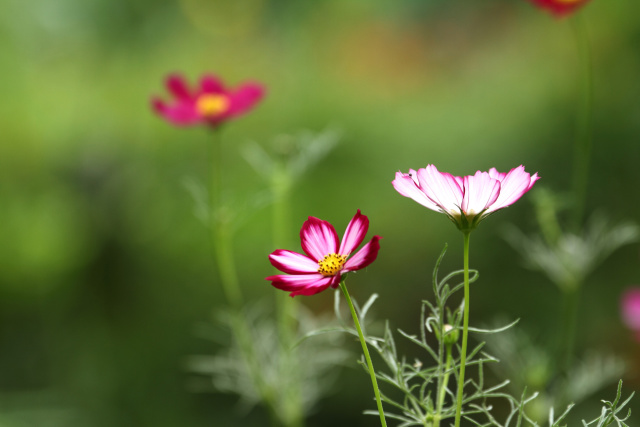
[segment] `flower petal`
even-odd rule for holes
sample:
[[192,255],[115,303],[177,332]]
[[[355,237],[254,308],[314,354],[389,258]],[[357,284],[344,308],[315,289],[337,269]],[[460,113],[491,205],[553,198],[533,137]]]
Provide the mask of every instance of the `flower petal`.
[[428,165],[427,167],[418,170],[418,178],[420,186],[429,199],[433,201],[438,207],[446,213],[455,215],[459,215],[459,210],[461,206],[463,198],[463,191],[459,179],[448,173],[440,173],[434,165]]
[[342,255],[349,255],[361,244],[368,230],[369,224],[369,220],[367,216],[361,214],[361,212],[358,208],[356,215],[352,219],[348,225],[339,249],[338,253]]
[[630,288],[623,294],[621,304],[621,312],[624,323],[631,329],[640,332],[640,288]]
[[317,273],[319,268],[318,263],[306,256],[292,251],[279,249],[269,255],[269,259],[272,265],[281,271],[291,274],[310,273]]
[[230,108],[227,114],[231,117],[243,114],[253,108],[263,97],[265,93],[265,87],[256,83],[247,83],[243,85],[235,92],[228,94],[231,102]]
[[441,209],[427,197],[420,187],[419,184],[416,170],[411,169],[408,175],[400,172],[396,172],[395,179],[392,183],[397,192],[404,196],[412,199],[418,203],[432,210],[440,212]]
[[309,217],[304,223],[300,232],[301,242],[302,248],[306,254],[314,260],[318,261],[328,254],[333,253],[337,253],[339,242],[337,234],[334,228],[329,222],[313,217]]
[[489,213],[508,206],[514,203],[529,190],[538,179],[537,173],[532,176],[529,173],[525,172],[524,166],[521,165],[505,174],[501,181],[501,185],[500,194],[498,198],[495,202],[487,211]]
[[560,0],[530,0],[535,4],[540,7],[548,10],[557,17],[561,17],[567,15],[571,13],[588,2],[590,0],[576,0],[572,1]]
[[224,86],[222,82],[217,76],[209,74],[205,74],[207,75],[203,75],[200,81],[200,94],[217,94],[226,92]]
[[463,212],[467,215],[475,215],[485,210],[495,202],[501,192],[500,181],[491,178],[489,173],[485,172],[477,171],[475,175],[471,176],[466,176],[463,178],[464,194],[462,205]]
[[196,124],[201,122],[202,118],[197,111],[194,105],[189,101],[183,101],[179,100],[173,105],[169,106],[159,99],[155,98],[152,102],[153,109],[160,115],[168,121],[175,125],[182,126],[186,126]]
[[166,82],[166,86],[168,90],[172,93],[174,97],[180,100],[189,100],[192,98],[189,92],[187,84],[183,76],[176,74],[172,74],[167,77]]
[[342,273],[359,270],[366,267],[374,261],[376,260],[380,246],[378,241],[382,238],[376,235],[365,245],[345,263]]
[[334,276],[326,277],[318,273],[319,274],[291,275],[276,275],[267,277],[266,280],[271,281],[273,286],[279,289],[291,292],[289,296],[304,295],[313,295],[326,289],[331,286],[334,280]]

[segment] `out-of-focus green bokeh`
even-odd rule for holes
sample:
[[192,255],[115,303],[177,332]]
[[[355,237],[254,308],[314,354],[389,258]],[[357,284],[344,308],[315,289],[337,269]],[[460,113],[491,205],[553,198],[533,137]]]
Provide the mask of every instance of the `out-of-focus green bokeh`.
[[[429,278],[436,258],[446,241],[450,244],[443,271],[462,267],[462,236],[445,218],[396,193],[390,183],[396,171],[436,164],[440,170],[462,175],[494,167],[504,171],[522,164],[543,178],[536,184],[561,193],[570,191],[573,141],[581,75],[570,19],[555,19],[524,0],[321,0],[304,2],[292,0],[89,0],[6,0],[0,4],[0,426],[263,426],[267,416],[259,409],[240,415],[233,395],[192,393],[183,360],[191,354],[214,353],[216,347],[193,334],[197,322],[209,322],[226,303],[213,270],[204,227],[193,215],[193,202],[184,181],[206,179],[205,152],[210,136],[205,128],[174,128],[153,114],[148,103],[152,95],[166,96],[163,80],[169,72],[181,72],[194,84],[203,72],[215,72],[233,86],[249,79],[264,82],[269,92],[257,109],[224,129],[225,181],[241,200],[265,190],[267,186],[243,159],[239,149],[250,140],[266,146],[278,135],[335,127],[343,133],[339,146],[298,184],[292,197],[291,241],[309,214],[333,222],[340,233],[358,208],[371,219],[371,233],[384,236],[378,261],[349,281],[353,295],[360,299],[380,293],[375,314],[410,332],[417,331],[421,299],[431,296]],[[604,212],[610,219],[640,221],[640,84],[640,5],[627,1],[594,0],[581,11],[592,41],[595,90],[594,137],[587,210]],[[482,273],[473,290],[472,323],[490,322],[497,315],[513,318],[542,345],[558,327],[561,293],[541,274],[523,269],[521,257],[500,236],[506,224],[514,224],[531,234],[537,229],[529,194],[523,200],[485,221],[472,237],[471,265]],[[585,283],[578,323],[578,356],[590,348],[618,354],[630,363],[624,389],[638,389],[639,347],[620,323],[617,303],[622,289],[640,281],[639,250],[634,244],[620,249]],[[266,207],[251,213],[234,241],[244,293],[250,300],[270,299],[275,291],[263,278],[273,272],[266,255],[272,251],[270,210]],[[308,426],[366,426],[376,421],[360,411],[373,408],[368,378],[356,368],[344,372],[343,382],[310,419]],[[299,300],[319,313],[331,310],[332,296],[329,292]],[[583,417],[595,417],[599,412],[598,400]],[[597,398],[613,398],[612,388]]]

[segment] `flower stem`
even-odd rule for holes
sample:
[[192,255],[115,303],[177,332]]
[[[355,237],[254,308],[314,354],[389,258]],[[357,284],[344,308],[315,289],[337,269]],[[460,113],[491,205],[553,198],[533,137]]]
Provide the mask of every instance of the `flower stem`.
[[221,201],[222,173],[223,158],[219,130],[213,130],[213,140],[208,146],[210,173],[210,181],[209,220],[211,245],[218,268],[218,272],[227,301],[232,308],[230,314],[231,320],[230,324],[245,362],[259,394],[268,411],[272,425],[278,425],[278,416],[276,408],[276,399],[274,394],[264,378],[256,355],[250,326],[242,311],[243,299],[240,288],[233,256],[231,223],[232,219],[229,211],[224,209]]
[[581,70],[581,97],[578,112],[574,147],[573,188],[575,200],[573,215],[573,225],[577,231],[582,224],[586,199],[590,158],[592,149],[592,136],[591,125],[593,117],[593,75],[592,58],[589,37],[586,25],[580,13],[571,20],[573,33],[576,41]]
[[211,185],[210,186],[210,202],[209,206],[210,234],[215,257],[224,293],[230,305],[236,309],[240,308],[242,304],[242,295],[240,289],[232,251],[231,220],[229,212],[224,209],[221,202],[222,154],[221,139],[219,135],[220,130],[213,130],[213,140],[208,146]]
[[[435,427],[439,427],[442,416],[441,414],[444,403],[445,396],[450,374],[449,370],[450,370],[452,359],[452,345],[447,345],[446,348],[447,354],[446,358],[446,362],[444,372],[444,377],[440,387],[437,404],[436,414],[435,414],[433,426]],[[444,335],[444,331],[441,331],[443,337]]]
[[460,425],[462,410],[462,405],[466,363],[467,345],[469,314],[469,242],[470,232],[464,232],[464,303],[463,326],[462,345],[461,350],[460,371],[457,398],[457,406],[455,420],[455,427],[459,427]]
[[581,284],[579,283],[566,288],[564,295],[563,307],[561,317],[561,323],[562,325],[560,339],[558,343],[558,347],[559,351],[556,370],[558,374],[562,375],[566,374],[572,363],[573,359],[578,309],[581,292]]
[[386,427],[386,422],[383,409],[379,390],[375,373],[364,336],[356,312],[349,294],[344,279],[340,284],[340,288],[348,303],[359,337],[368,367],[376,399],[382,427]]
[[[287,386],[285,390],[281,390],[282,394],[286,395],[286,414],[288,427],[301,427],[305,426],[303,404],[302,399],[301,368],[300,353],[293,348],[297,329],[298,300],[283,293],[276,293],[277,321],[280,345],[280,371],[287,374],[288,380],[284,382]],[[290,247],[289,233],[290,217],[290,199],[292,184],[291,176],[284,166],[278,165],[271,174],[270,185],[273,199],[272,210],[273,247]]]

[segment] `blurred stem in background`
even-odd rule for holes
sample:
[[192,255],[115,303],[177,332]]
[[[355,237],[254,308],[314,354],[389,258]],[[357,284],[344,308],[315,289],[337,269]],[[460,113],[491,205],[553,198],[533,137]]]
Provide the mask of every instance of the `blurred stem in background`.
[[593,69],[592,65],[590,41],[586,24],[581,14],[577,14],[570,20],[578,52],[580,71],[580,87],[581,91],[577,117],[574,151],[573,189],[574,193],[573,228],[576,232],[581,229],[584,217],[587,190],[590,159],[592,148],[593,91]]
[[[301,399],[300,364],[294,346],[297,330],[297,322],[298,302],[285,293],[275,293],[277,312],[277,320],[280,343],[281,362],[280,372],[287,372],[292,381],[287,382],[289,388],[279,392],[288,394],[285,399],[287,403],[287,417],[292,427],[302,427],[304,423],[304,412]],[[272,204],[272,217],[273,243],[274,247],[289,247],[291,216],[290,200],[292,187],[292,177],[287,168],[282,164],[278,164],[273,168],[270,180],[270,187],[273,199]]]
[[[576,125],[576,132],[574,144],[573,187],[574,203],[572,213],[573,232],[580,233],[583,225],[587,191],[590,159],[592,148],[593,89],[593,75],[590,42],[586,24],[581,14],[575,14],[570,21],[576,44],[578,53],[580,73],[580,97]],[[564,287],[564,298],[562,312],[562,323],[563,327],[558,329],[560,333],[559,342],[558,373],[563,374],[571,367],[574,351],[577,319],[581,294],[582,282],[573,282]]]
[[223,154],[222,140],[220,130],[216,129],[212,131],[213,139],[208,145],[209,162],[211,182],[210,189],[209,218],[210,233],[212,246],[224,292],[228,302],[235,310],[239,310],[243,303],[243,297],[240,289],[233,256],[232,243],[231,214],[222,204],[221,198]]
[[[208,145],[210,173],[211,178],[209,211],[211,244],[224,292],[231,309],[231,324],[236,338],[255,386],[269,414],[272,426],[279,426],[276,404],[276,397],[263,377],[253,343],[250,327],[243,313],[243,298],[240,288],[233,253],[233,229],[232,225],[233,215],[229,208],[223,204],[221,196],[224,158],[222,140],[219,128],[212,132],[212,140]],[[297,427],[297,423],[290,426]]]

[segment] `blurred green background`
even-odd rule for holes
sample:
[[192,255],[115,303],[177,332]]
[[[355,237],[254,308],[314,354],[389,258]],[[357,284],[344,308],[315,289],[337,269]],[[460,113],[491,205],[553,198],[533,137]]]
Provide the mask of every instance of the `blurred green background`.
[[[166,0],[5,0],[0,3],[0,289],[0,426],[262,426],[266,418],[260,408],[244,414],[236,408],[236,396],[191,392],[183,360],[191,354],[215,353],[216,347],[194,334],[194,324],[209,322],[225,302],[212,268],[203,226],[193,215],[193,201],[184,184],[185,179],[206,179],[206,128],[174,129],[150,111],[150,95],[166,96],[163,81],[169,72],[182,72],[193,83],[205,72],[215,72],[232,86],[250,79],[265,83],[269,93],[256,110],[225,128],[226,179],[241,198],[250,198],[268,186],[242,158],[239,148],[251,140],[267,147],[277,135],[336,127],[343,135],[337,148],[297,184],[292,199],[291,241],[309,214],[331,221],[341,234],[358,207],[371,219],[371,233],[384,236],[378,262],[349,281],[352,294],[362,300],[374,292],[382,296],[374,315],[415,334],[421,299],[430,297],[430,272],[445,242],[450,244],[443,271],[462,268],[462,237],[446,218],[396,194],[390,183],[396,171],[436,164],[440,170],[462,175],[496,166],[502,172],[521,164],[542,177],[538,184],[559,192],[569,192],[580,69],[569,21],[555,19],[523,0],[446,1],[442,0],[236,0],[232,1]],[[580,12],[591,34],[595,75],[594,145],[587,211],[601,211],[613,220],[640,221],[640,141],[640,5],[629,1],[594,0]],[[523,269],[521,257],[500,236],[507,223],[533,234],[536,228],[530,195],[484,223],[472,236],[471,265],[482,273],[473,290],[472,323],[489,322],[497,315],[522,319],[519,326],[542,344],[557,327],[561,293],[542,274]],[[618,354],[629,362],[624,390],[639,389],[640,349],[619,320],[618,301],[622,289],[640,281],[638,245],[629,245],[616,252],[586,283],[579,316],[578,355],[590,348]],[[252,300],[270,299],[275,291],[263,278],[273,272],[266,256],[272,251],[270,211],[267,207],[251,212],[235,243],[244,293]],[[354,347],[353,369],[346,369],[333,395],[322,403],[307,425],[368,426],[376,421],[360,411],[373,408],[369,380],[355,365],[357,343],[345,343]],[[330,312],[333,297],[327,293],[299,300],[318,313]],[[600,410],[597,403],[576,416],[595,417]],[[596,397],[613,399],[613,388]]]

